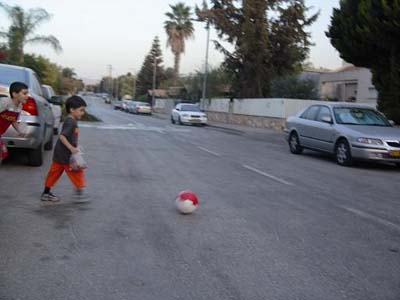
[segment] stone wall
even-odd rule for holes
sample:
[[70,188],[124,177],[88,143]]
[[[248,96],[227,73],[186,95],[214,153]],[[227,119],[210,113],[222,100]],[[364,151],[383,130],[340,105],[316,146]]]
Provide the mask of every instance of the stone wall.
[[155,102],[153,106],[153,110],[155,113],[164,114],[170,114],[177,102],[175,99],[155,99]]
[[215,112],[207,111],[208,121],[245,126],[256,128],[266,128],[278,130],[282,131],[284,128],[286,119],[281,118],[265,117],[244,115],[236,114],[232,114],[221,112]]

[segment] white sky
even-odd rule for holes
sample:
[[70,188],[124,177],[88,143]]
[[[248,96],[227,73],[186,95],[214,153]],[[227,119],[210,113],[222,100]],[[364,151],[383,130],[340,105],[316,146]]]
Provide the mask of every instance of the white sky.
[[[19,5],[26,9],[38,7],[44,8],[53,15],[52,21],[44,24],[37,30],[37,34],[53,34],[60,40],[64,51],[60,54],[56,54],[49,46],[28,46],[25,51],[44,55],[58,64],[74,68],[80,77],[90,79],[98,79],[107,73],[107,65],[111,64],[114,70],[113,74],[118,75],[130,72],[137,72],[140,68],[144,58],[150,49],[154,36],[159,35],[166,67],[173,66],[173,57],[170,50],[166,48],[166,36],[163,26],[165,19],[165,12],[169,11],[169,4],[175,4],[179,0],[65,0],[2,0],[9,5]],[[321,14],[318,20],[310,29],[312,40],[316,45],[311,48],[310,60],[317,67],[335,68],[341,65],[341,60],[324,33],[328,28],[333,7],[338,7],[340,0],[306,0],[306,5],[314,7],[313,11],[321,10]],[[204,64],[206,33],[202,24],[195,24],[195,38],[187,42],[186,53],[182,58],[181,73],[188,73],[201,68]],[[210,64],[216,66],[223,60],[223,56],[211,45],[210,52]],[[0,30],[7,30],[9,23],[3,11],[0,11]],[[202,4],[202,0],[182,0],[188,5]],[[216,33],[212,32],[211,39],[217,39]]]

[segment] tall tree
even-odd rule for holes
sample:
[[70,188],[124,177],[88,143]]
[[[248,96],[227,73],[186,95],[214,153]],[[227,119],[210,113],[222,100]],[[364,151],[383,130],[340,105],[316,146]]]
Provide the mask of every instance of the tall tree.
[[373,75],[373,82],[379,93],[378,100],[378,108],[397,123],[400,123],[400,28],[399,24],[400,14],[400,0],[385,1],[381,0],[341,0],[339,9],[334,9],[330,27],[327,35],[331,40],[332,45],[337,49],[344,60],[357,66],[369,68]]
[[165,23],[165,28],[168,38],[167,45],[171,47],[171,50],[174,55],[174,60],[175,80],[177,80],[179,76],[180,64],[181,56],[185,51],[185,44],[186,40],[194,36],[194,29],[193,24],[191,18],[192,14],[191,12],[191,8],[187,6],[184,3],[180,2],[175,5],[170,5],[172,12],[167,12],[166,15],[169,19]]
[[24,54],[24,66],[33,69],[39,77],[40,81],[44,84],[51,85],[54,89],[58,89],[58,82],[61,75],[61,69],[62,68],[51,62],[46,58],[40,55],[28,54]]
[[138,75],[137,85],[138,89],[137,94],[140,95],[147,95],[148,90],[152,89],[153,85],[154,63],[156,63],[156,88],[158,88],[160,84],[165,78],[165,74],[163,65],[163,59],[160,44],[159,38],[155,37],[153,41],[152,47],[145,59]]
[[76,74],[73,68],[66,67],[62,69],[62,75],[63,77],[73,79],[76,75]]
[[[232,80],[230,75],[222,65],[216,68],[210,67],[208,74],[208,95],[210,98],[215,97],[225,97],[230,94],[230,90],[232,86]],[[185,87],[187,91],[188,100],[192,102],[196,102],[201,101],[204,76],[204,71],[197,71],[193,74],[190,74],[183,79]]]
[[275,73],[274,76],[283,76],[288,74],[290,75],[302,70],[309,53],[309,48],[312,44],[310,40],[311,36],[305,29],[311,25],[317,20],[319,13],[315,14],[310,17],[307,17],[310,9],[306,7],[303,0],[290,1],[290,5],[286,7],[277,7],[277,11],[279,14],[279,18],[271,20],[270,35],[270,47],[273,69]]
[[212,5],[210,9],[197,9],[197,14],[200,19],[210,22],[216,29],[220,38],[235,46],[233,51],[228,50],[222,43],[216,41],[216,46],[226,57],[224,64],[234,77],[234,91],[236,96],[249,98],[264,97],[269,95],[270,82],[276,76],[295,72],[308,55],[310,43],[309,34],[304,30],[317,19],[318,14],[306,17],[307,9],[303,0],[211,0]]
[[51,15],[44,9],[40,8],[25,10],[19,6],[10,6],[0,2],[0,7],[4,9],[11,21],[11,25],[7,32],[0,32],[0,37],[6,38],[8,42],[10,60],[17,64],[22,64],[24,57],[24,46],[28,44],[35,44],[39,43],[49,45],[57,52],[62,50],[59,40],[55,37],[51,35],[47,36],[39,35],[34,34],[39,25],[51,19]]

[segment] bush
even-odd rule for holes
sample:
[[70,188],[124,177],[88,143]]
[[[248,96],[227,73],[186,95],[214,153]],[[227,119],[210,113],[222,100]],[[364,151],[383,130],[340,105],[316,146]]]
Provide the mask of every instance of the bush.
[[290,77],[279,78],[272,81],[271,85],[271,89],[270,96],[274,98],[282,98],[305,99],[318,99],[318,89],[317,85],[314,81],[310,80],[301,80],[296,76],[288,76]]

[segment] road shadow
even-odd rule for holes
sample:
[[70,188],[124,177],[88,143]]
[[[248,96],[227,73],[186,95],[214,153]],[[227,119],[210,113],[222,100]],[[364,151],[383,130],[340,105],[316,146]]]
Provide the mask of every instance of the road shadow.
[[39,208],[35,209],[34,212],[42,217],[49,219],[55,222],[55,229],[62,230],[68,229],[76,213],[90,210],[93,209],[89,206],[90,202],[86,203],[72,203],[74,202],[64,203],[62,202],[58,203],[42,202]]
[[2,162],[2,167],[13,166],[27,166],[29,162],[28,157],[28,152],[27,150],[19,149],[9,149],[8,152],[8,157],[3,161]]
[[[366,161],[356,160],[350,168],[355,168],[365,170],[389,171],[394,172],[398,172],[400,175],[400,168],[399,168],[395,165],[391,163],[382,162]],[[326,153],[318,152],[310,150],[305,150],[302,155],[303,156],[329,163],[337,165],[335,158],[333,155]]]

